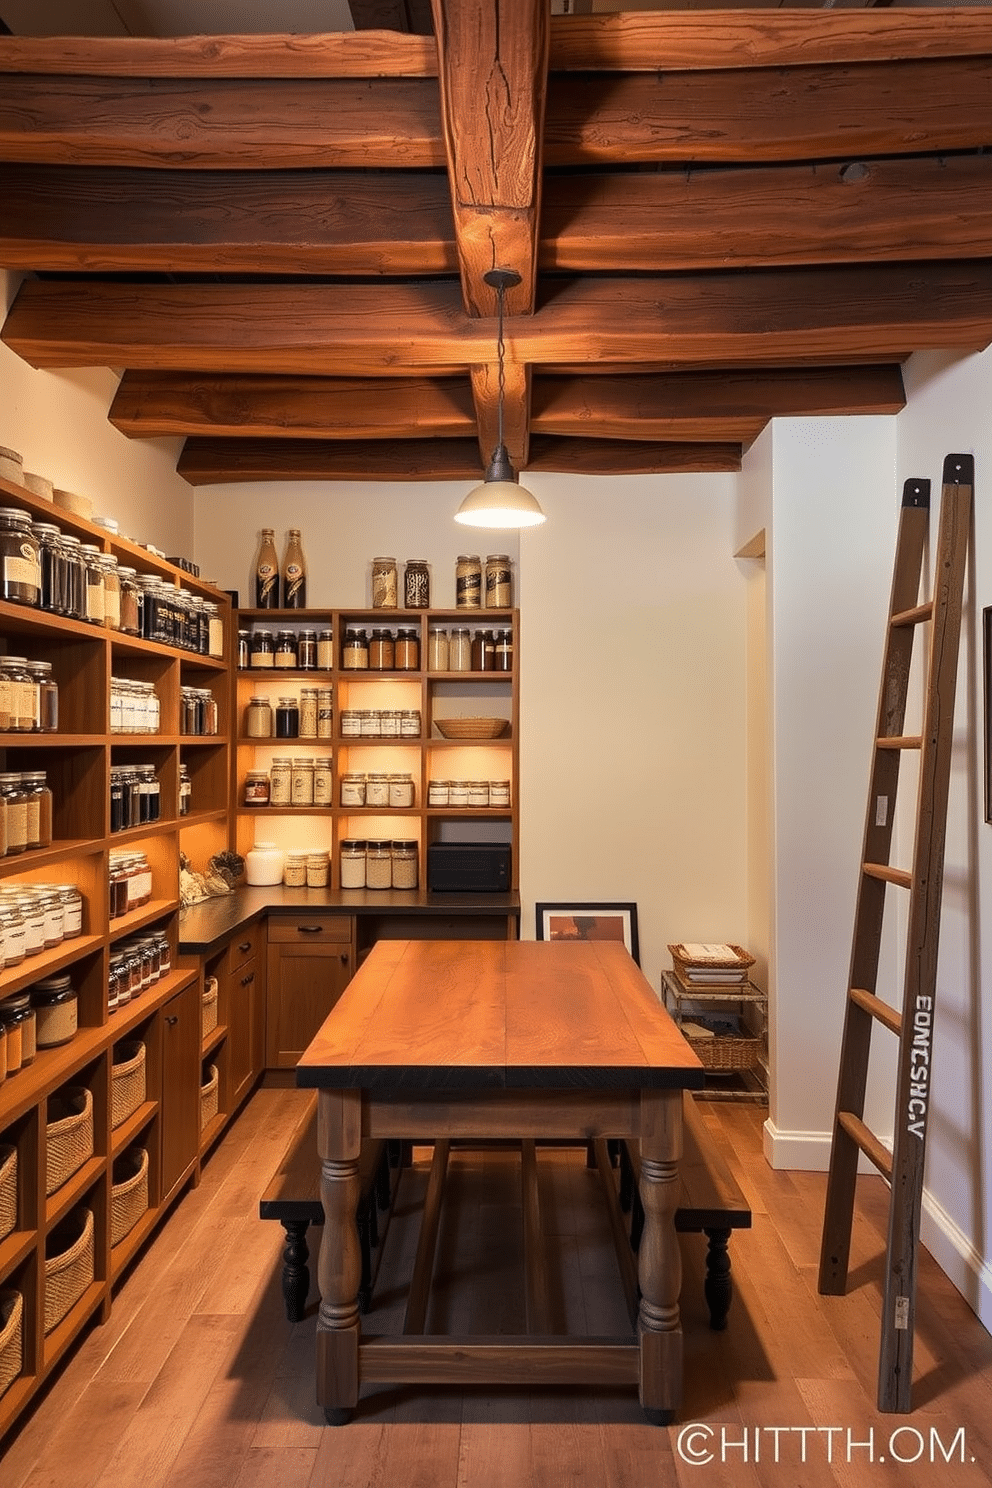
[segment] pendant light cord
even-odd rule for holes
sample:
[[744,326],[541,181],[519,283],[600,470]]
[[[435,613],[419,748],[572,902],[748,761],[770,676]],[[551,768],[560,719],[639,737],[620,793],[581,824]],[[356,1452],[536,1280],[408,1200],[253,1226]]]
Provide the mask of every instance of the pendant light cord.
[[504,287],[501,283],[498,287],[498,333],[497,340],[498,362],[498,438],[497,447],[501,449],[504,445],[504,406],[505,380],[504,359],[505,349],[503,329]]

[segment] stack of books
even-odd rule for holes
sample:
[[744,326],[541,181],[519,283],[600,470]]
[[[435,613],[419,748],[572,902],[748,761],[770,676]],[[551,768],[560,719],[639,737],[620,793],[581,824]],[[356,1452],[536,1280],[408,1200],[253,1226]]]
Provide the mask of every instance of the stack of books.
[[694,987],[730,987],[747,982],[755,958],[738,945],[706,943],[676,943],[667,947],[672,955],[674,972],[683,986],[690,990]]

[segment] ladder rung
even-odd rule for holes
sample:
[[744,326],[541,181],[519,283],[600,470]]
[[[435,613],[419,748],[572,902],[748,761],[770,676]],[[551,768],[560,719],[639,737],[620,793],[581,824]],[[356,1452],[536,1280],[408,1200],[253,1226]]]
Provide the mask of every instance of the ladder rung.
[[876,739],[876,748],[900,750],[907,749],[922,749],[922,736],[884,736]]
[[933,610],[933,602],[927,602],[892,615],[890,619],[890,625],[894,627],[910,626],[925,622],[932,618]]
[[865,862],[862,866],[863,872],[868,876],[898,885],[907,888],[912,888],[912,876],[909,871],[890,866],[890,865]]
[[850,988],[850,1000],[874,1017],[893,1033],[899,1036],[902,1032],[903,1022],[901,1013],[873,994],[864,989]]
[[839,1111],[837,1118],[839,1124],[886,1179],[891,1180],[892,1168],[892,1157],[890,1152],[860,1118],[849,1112]]

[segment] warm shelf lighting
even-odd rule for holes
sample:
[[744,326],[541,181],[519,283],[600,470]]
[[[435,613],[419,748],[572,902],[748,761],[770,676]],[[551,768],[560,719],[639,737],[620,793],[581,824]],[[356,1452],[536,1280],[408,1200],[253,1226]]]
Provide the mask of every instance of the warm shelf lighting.
[[504,441],[504,402],[505,384],[503,324],[504,297],[506,288],[519,284],[520,276],[514,269],[493,269],[484,276],[485,282],[497,291],[498,319],[498,440],[482,483],[467,494],[455,515],[455,520],[462,525],[485,528],[513,529],[539,525],[547,520],[535,496],[518,483]]

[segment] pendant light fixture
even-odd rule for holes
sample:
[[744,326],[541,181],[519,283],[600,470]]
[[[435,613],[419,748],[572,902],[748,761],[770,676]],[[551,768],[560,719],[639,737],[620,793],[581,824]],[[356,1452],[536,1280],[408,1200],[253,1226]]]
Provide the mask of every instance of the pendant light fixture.
[[511,529],[538,525],[547,520],[537,500],[527,489],[519,485],[504,443],[504,401],[505,385],[503,325],[504,291],[520,283],[520,275],[513,269],[494,269],[485,274],[484,281],[497,291],[498,315],[498,441],[485,474],[484,481],[465,497],[455,515],[455,520],[461,524],[474,527]]

